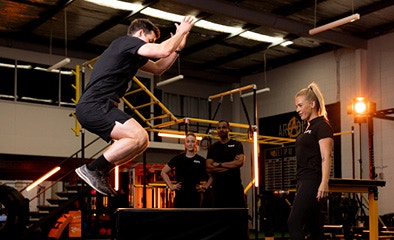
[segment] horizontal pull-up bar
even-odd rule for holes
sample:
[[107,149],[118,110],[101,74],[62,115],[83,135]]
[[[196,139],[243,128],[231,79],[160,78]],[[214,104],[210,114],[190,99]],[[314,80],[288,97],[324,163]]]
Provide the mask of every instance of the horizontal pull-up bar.
[[228,95],[230,95],[237,92],[240,92],[251,89],[255,89],[257,88],[255,84],[250,84],[252,85],[248,85],[243,87],[238,88],[228,91],[214,95],[208,97],[208,99],[209,101],[216,98],[222,97]]
[[[220,121],[214,120],[210,120],[194,118],[185,118],[185,120],[187,119],[191,122],[204,123],[216,125]],[[236,123],[230,122],[230,127],[235,127],[249,129],[250,126],[247,124]]]

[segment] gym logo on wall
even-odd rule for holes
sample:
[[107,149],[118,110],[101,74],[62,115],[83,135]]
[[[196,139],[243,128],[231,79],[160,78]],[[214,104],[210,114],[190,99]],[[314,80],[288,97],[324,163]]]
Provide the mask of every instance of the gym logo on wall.
[[302,125],[302,121],[301,121],[294,116],[290,120],[287,124],[287,129],[288,137],[293,138],[295,138],[301,133],[303,124]]

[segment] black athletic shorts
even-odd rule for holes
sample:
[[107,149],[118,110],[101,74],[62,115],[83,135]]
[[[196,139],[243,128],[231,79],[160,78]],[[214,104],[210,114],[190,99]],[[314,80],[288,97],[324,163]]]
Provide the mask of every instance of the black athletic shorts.
[[76,109],[76,115],[78,120],[82,127],[91,132],[99,136],[106,141],[109,142],[112,140],[110,135],[112,131],[116,121],[121,123],[125,122],[131,118],[131,116],[124,112],[118,109],[114,102],[110,101],[105,102],[107,103],[81,103],[77,104]]

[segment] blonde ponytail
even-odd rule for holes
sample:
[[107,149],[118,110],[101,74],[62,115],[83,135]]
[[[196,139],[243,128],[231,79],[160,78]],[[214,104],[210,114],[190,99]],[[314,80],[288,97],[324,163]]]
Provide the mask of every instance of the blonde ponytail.
[[325,119],[327,119],[327,112],[325,107],[325,103],[323,95],[320,90],[318,86],[315,82],[313,82],[309,84],[307,88],[301,89],[296,95],[296,97],[301,96],[305,96],[307,100],[311,101],[315,101],[317,104],[317,108],[319,115],[320,116],[324,116]]

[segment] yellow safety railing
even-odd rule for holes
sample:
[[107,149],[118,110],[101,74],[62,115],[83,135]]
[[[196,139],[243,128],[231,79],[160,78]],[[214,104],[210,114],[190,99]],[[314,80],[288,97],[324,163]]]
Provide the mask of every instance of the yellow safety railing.
[[[74,69],[72,72],[75,76],[75,84],[72,84],[72,86],[75,90],[75,98],[71,99],[74,104],[77,104],[81,95],[81,84],[80,71],[80,67],[81,66],[77,65],[76,66],[75,72]],[[79,136],[80,134],[81,127],[74,112],[70,114],[75,120],[75,127],[70,129],[74,132],[76,136]]]

